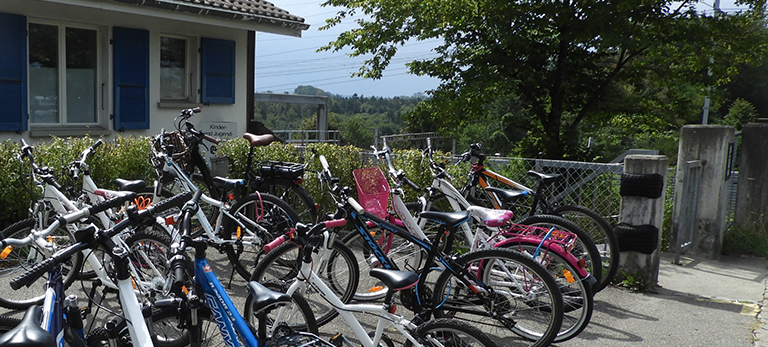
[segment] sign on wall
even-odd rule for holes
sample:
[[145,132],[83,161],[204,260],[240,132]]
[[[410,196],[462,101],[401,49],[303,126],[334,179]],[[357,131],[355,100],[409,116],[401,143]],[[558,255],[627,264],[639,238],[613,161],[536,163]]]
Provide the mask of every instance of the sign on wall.
[[213,137],[221,139],[231,139],[240,136],[240,134],[238,131],[236,122],[210,121],[200,122],[200,130],[205,133]]

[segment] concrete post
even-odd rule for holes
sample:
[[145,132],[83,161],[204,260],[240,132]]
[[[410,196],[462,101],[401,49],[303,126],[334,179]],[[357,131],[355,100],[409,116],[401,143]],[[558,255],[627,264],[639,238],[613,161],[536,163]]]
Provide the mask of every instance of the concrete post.
[[[623,196],[621,202],[620,222],[635,225],[655,225],[659,230],[658,240],[661,240],[661,235],[664,207],[664,192],[662,196],[656,199],[634,196]],[[655,251],[649,255],[633,251],[620,252],[620,268],[629,275],[641,274],[643,282],[654,287],[658,281],[660,257],[660,244],[657,244]],[[662,155],[628,155],[624,161],[624,173],[633,174],[659,174],[666,178],[668,163],[667,157]]]
[[684,169],[687,162],[701,160],[701,182],[699,189],[695,219],[697,223],[692,240],[693,244],[688,254],[703,256],[710,259],[715,259],[720,256],[725,225],[728,199],[728,186],[726,179],[726,171],[729,144],[734,140],[734,128],[729,126],[697,125],[686,125],[681,130],[679,145],[675,186],[675,204],[673,222],[673,230],[678,230],[678,223],[682,208],[681,203],[684,199],[682,192],[685,178]]
[[738,225],[748,227],[759,222],[765,222],[768,217],[768,159],[768,119],[758,119],[758,123],[749,123],[742,128],[741,158],[739,165],[739,173],[735,220]]

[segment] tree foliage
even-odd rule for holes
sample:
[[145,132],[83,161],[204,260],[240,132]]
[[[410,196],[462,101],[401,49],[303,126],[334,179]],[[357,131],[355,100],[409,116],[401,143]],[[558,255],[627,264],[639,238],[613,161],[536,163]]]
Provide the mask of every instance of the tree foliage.
[[[413,111],[421,100],[425,100],[423,96],[385,98],[381,97],[343,96],[332,94],[312,86],[299,86],[294,90],[294,94],[328,96],[329,124],[329,130],[340,130],[342,143],[367,148],[372,144],[376,128],[380,135],[388,135],[400,133],[407,130],[402,116]],[[305,105],[269,102],[255,104],[254,119],[260,121],[268,128],[274,130],[316,130],[316,116],[317,110],[315,105]]]
[[724,15],[701,14],[694,7],[702,1],[622,0],[600,1],[586,0],[544,1],[468,0],[329,0],[323,5],[343,7],[323,28],[331,28],[354,16],[356,27],[346,31],[321,49],[335,51],[351,49],[350,56],[364,56],[368,59],[355,75],[379,79],[401,46],[410,40],[440,40],[436,58],[413,61],[408,64],[412,73],[440,78],[441,86],[429,92],[434,96],[420,105],[407,120],[414,126],[431,126],[442,131],[455,133],[477,127],[478,122],[489,122],[489,110],[502,100],[515,102],[511,112],[496,127],[498,135],[511,141],[521,133],[527,133],[525,140],[551,158],[580,157],[583,127],[598,127],[612,121],[614,116],[642,114],[627,107],[651,108],[651,116],[687,119],[692,98],[699,98],[706,93],[718,98],[718,88],[737,72],[736,66],[749,63],[766,52],[764,0],[744,0],[750,10]]

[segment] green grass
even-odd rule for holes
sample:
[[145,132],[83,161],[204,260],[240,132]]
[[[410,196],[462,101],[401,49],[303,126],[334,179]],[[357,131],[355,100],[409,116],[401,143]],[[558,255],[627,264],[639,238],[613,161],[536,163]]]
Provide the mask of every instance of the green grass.
[[753,217],[750,222],[745,225],[734,224],[725,232],[723,242],[722,254],[729,255],[750,255],[768,258],[768,216],[761,215]]

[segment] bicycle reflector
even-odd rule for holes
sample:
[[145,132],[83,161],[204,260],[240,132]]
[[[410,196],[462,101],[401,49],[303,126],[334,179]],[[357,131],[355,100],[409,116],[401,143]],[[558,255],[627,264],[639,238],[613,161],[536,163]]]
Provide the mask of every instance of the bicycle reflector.
[[0,253],[0,259],[6,259],[8,255],[12,252],[13,248],[12,246],[8,246],[1,252]]
[[573,283],[575,280],[571,272],[566,269],[563,269],[562,271],[564,276],[568,282],[569,283]]

